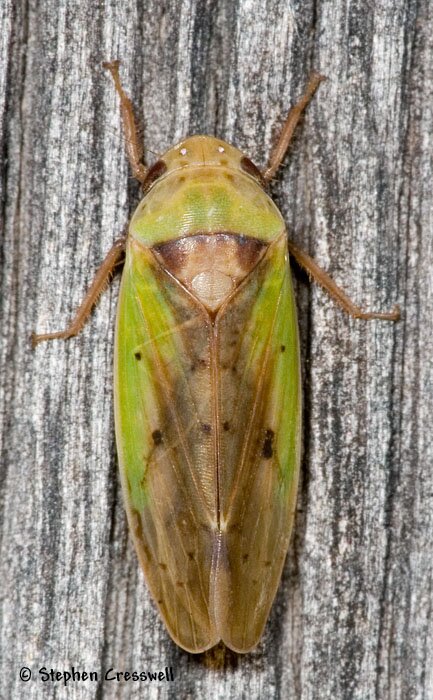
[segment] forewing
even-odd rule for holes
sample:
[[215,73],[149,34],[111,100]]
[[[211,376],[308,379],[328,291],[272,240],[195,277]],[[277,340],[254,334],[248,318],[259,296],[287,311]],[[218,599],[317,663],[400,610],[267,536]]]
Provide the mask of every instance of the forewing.
[[132,240],[128,248],[119,301],[116,338],[115,389],[116,432],[124,495],[129,522],[147,582],[173,639],[186,650],[197,652],[209,648],[220,640],[214,626],[210,602],[210,584],[217,518],[215,445],[212,430],[211,401],[209,397],[211,378],[208,318],[174,279],[156,263],[151,251]]
[[221,311],[218,325],[220,442],[219,447],[219,470],[221,535],[217,571],[215,609],[218,630],[224,642],[235,651],[246,652],[258,643],[277,589],[288,546],[294,511],[299,467],[301,406],[297,323],[285,239],[282,237],[270,246],[265,256],[245,281],[227,307]]

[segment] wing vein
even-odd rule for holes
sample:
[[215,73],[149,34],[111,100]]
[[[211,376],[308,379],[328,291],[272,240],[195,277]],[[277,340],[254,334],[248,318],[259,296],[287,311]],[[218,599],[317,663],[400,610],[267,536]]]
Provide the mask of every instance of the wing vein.
[[[148,343],[152,345],[157,375],[158,375],[159,384],[163,390],[166,406],[172,408],[171,413],[179,439],[178,444],[182,450],[186,465],[187,464],[191,480],[194,485],[197,494],[206,512],[208,512],[205,499],[200,488],[194,472],[193,466],[190,459],[189,451],[184,439],[182,427],[180,424],[178,415],[168,379],[159,353],[154,341],[154,339],[149,331],[149,326],[141,302],[140,296],[135,288],[137,302],[149,339]],[[195,403],[193,402],[194,407],[198,420],[199,420]],[[179,371],[183,372],[181,366]]]
[[252,410],[248,422],[242,449],[239,467],[236,472],[236,476],[228,504],[227,509],[227,521],[229,518],[229,513],[232,506],[237,489],[245,468],[247,452],[250,444],[251,434],[258,408],[260,404],[264,387],[264,380],[269,360],[271,344],[270,341],[277,316],[278,309],[280,305],[283,286],[281,282],[281,287],[279,291],[278,300],[275,306],[275,310],[268,336],[264,360],[261,366],[259,374],[258,388],[256,392]]

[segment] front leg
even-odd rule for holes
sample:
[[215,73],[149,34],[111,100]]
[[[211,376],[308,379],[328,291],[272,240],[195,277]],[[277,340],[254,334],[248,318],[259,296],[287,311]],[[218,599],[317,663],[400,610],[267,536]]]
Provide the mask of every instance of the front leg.
[[291,108],[284,124],[277,142],[271,152],[268,165],[262,173],[263,178],[266,184],[270,182],[281,165],[290,144],[297,125],[303,113],[310,102],[322,81],[327,79],[317,72],[313,71],[310,76],[304,93],[297,103]]
[[138,138],[138,132],[132,104],[130,99],[125,92],[122,86],[119,73],[119,61],[103,62],[103,67],[109,70],[113,78],[115,89],[119,96],[120,100],[121,117],[122,121],[126,147],[127,156],[134,176],[141,184],[146,179],[147,169],[143,162],[143,148]]

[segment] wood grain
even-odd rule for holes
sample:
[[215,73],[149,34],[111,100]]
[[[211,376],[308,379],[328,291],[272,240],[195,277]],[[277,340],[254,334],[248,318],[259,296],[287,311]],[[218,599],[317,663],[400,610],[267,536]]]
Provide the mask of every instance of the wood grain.
[[[429,0],[315,0],[125,1],[5,0],[0,4],[1,274],[0,361],[1,488],[0,613],[1,698],[132,698],[139,697],[348,699],[433,699],[432,560],[433,266],[433,9]],[[30,332],[63,329],[107,250],[124,228],[138,200],[138,188],[129,173],[120,131],[118,103],[101,61],[120,57],[124,80],[141,118],[149,163],[186,134],[212,133],[241,147],[261,167],[275,135],[313,66],[328,76],[300,126],[288,159],[271,187],[295,242],[305,248],[359,304],[387,311],[398,301],[405,312],[399,324],[353,321],[296,270],[304,381],[304,456],[295,535],[277,598],[260,648],[243,658],[219,649],[196,658],[180,651],[169,639],[150,600],[128,536],[117,475],[111,385],[117,278],[103,297],[79,338],[30,348]],[[105,670],[158,670],[172,665],[175,682],[155,684],[101,680]],[[40,667],[99,672],[99,682],[41,682]],[[34,678],[26,684],[18,676],[22,666],[30,667]]]

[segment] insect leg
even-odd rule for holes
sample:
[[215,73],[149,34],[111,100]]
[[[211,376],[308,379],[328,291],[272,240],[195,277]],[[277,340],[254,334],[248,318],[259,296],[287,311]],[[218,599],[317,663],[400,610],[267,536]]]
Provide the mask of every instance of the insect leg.
[[85,297],[71,322],[64,331],[42,334],[32,334],[31,339],[33,348],[40,342],[55,339],[66,339],[78,334],[82,329],[93,307],[108,281],[111,274],[116,266],[122,259],[125,251],[126,235],[115,242],[97,271],[92,283]]
[[103,67],[109,70],[113,78],[115,89],[119,96],[122,121],[126,144],[126,150],[128,159],[132,169],[133,175],[139,182],[143,182],[146,176],[146,168],[143,162],[143,149],[138,138],[137,129],[132,103],[123,89],[119,74],[119,68],[120,62],[116,60],[109,62],[103,62]]
[[310,256],[289,241],[288,248],[290,253],[301,267],[305,269],[318,284],[327,291],[337,304],[341,306],[345,312],[355,318],[364,319],[378,319],[396,321],[400,319],[400,309],[397,304],[392,312],[372,312],[364,311],[352,302],[348,296],[341,290],[325,271],[320,268]]
[[280,166],[284,158],[291,141],[294,132],[302,114],[311,100],[322,81],[326,80],[326,77],[316,72],[311,72],[304,94],[300,99],[290,110],[287,117],[278,140],[271,152],[267,168],[262,173],[266,184],[271,180]]

